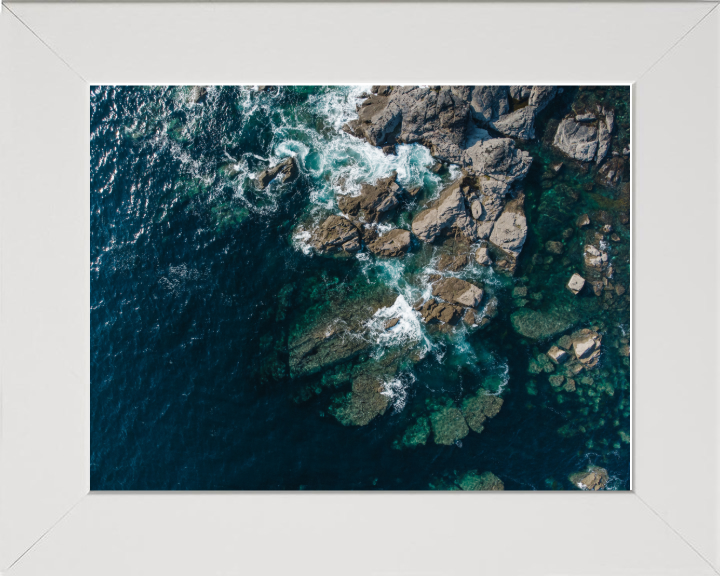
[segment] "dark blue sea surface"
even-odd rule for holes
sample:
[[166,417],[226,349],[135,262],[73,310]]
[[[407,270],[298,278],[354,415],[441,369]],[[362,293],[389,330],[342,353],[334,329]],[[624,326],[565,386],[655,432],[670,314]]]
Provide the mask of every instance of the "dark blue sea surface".
[[[428,289],[423,280],[437,261],[438,248],[415,241],[408,256],[382,260],[366,253],[343,259],[320,256],[309,250],[306,227],[333,210],[339,180],[353,187],[396,172],[403,187],[422,186],[429,199],[459,175],[456,166],[436,175],[429,150],[418,144],[400,145],[392,156],[342,131],[343,124],[357,116],[358,96],[370,87],[284,87],[264,92],[253,87],[210,87],[205,100],[193,103],[189,87],[91,87],[91,489],[98,490],[415,490],[456,488],[458,479],[469,471],[492,472],[511,490],[574,489],[569,476],[593,464],[609,471],[609,489],[630,489],[630,359],[620,351],[629,343],[629,228],[617,224],[616,215],[628,211],[630,198],[597,184],[592,173],[560,157],[543,136],[533,143],[517,143],[535,159],[524,184],[529,234],[514,278],[473,264],[462,276],[482,283],[500,301],[499,315],[480,332],[460,328],[453,334],[429,334],[410,307]],[[588,377],[580,375],[575,393],[555,388],[533,362],[555,339],[529,340],[512,328],[511,314],[519,309],[572,311],[575,320],[566,333],[591,326],[603,335],[601,363]],[[373,346],[358,360],[313,374],[292,374],[289,349],[298,337],[333,315],[355,315],[353,306],[375,299],[383,304],[367,323]],[[564,287],[570,275],[581,268],[583,243],[580,233],[564,240],[564,258],[547,253],[545,242],[559,239],[581,214],[610,213],[620,238],[612,253],[616,279],[628,289],[625,295],[575,297]],[[453,444],[407,446],[401,441],[409,427],[450,402],[456,405],[479,388],[503,398],[502,408],[481,433],[471,432]],[[400,345],[404,351],[384,380],[390,408],[363,426],[344,425],[335,414],[352,385],[343,370],[383,364]],[[616,109],[617,141],[629,140],[629,90],[625,88],[566,88],[538,120],[537,134],[550,133],[574,103],[584,98]],[[287,156],[295,156],[301,172],[294,182],[258,190],[252,183],[259,172]],[[375,325],[393,317],[402,318],[394,342]],[[394,223],[405,227],[421,207],[412,204]],[[560,176],[549,175],[550,165],[565,160]],[[525,299],[512,294],[516,287],[527,287]]]

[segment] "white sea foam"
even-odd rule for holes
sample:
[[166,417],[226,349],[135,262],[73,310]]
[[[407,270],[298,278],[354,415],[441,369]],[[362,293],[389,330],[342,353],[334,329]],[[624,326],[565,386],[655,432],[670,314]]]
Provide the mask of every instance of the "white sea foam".
[[292,237],[293,245],[295,249],[300,251],[304,254],[309,256],[312,255],[312,248],[309,243],[311,237],[311,233],[299,227],[296,232]]
[[417,380],[412,373],[408,372],[402,374],[398,377],[390,380],[383,383],[383,389],[380,393],[389,397],[395,413],[401,412],[404,408],[406,404],[408,393],[408,389]]

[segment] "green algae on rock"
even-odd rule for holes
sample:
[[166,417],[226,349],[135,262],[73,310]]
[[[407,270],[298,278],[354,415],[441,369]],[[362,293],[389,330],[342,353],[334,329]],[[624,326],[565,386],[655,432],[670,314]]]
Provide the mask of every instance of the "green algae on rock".
[[478,433],[482,432],[484,429],[483,423],[489,418],[495,417],[499,412],[503,404],[503,400],[500,397],[490,394],[485,389],[480,389],[477,394],[464,399],[462,405],[462,413],[470,429]]
[[461,410],[449,402],[448,405],[439,408],[431,413],[430,418],[432,425],[434,443],[444,445],[450,445],[463,438],[470,432]]
[[341,423],[346,426],[365,426],[376,416],[384,414],[389,404],[389,397],[384,395],[382,382],[376,378],[362,375],[353,381],[352,391],[337,398],[329,408],[329,412]]
[[511,322],[514,329],[520,334],[525,337],[537,340],[545,340],[565,331],[577,323],[578,319],[577,315],[571,310],[560,308],[547,311],[541,311],[524,308],[514,312],[511,316]]

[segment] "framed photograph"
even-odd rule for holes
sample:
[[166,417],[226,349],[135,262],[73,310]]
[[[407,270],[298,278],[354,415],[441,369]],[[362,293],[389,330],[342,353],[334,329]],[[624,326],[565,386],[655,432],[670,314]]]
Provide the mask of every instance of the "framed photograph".
[[716,2],[639,4],[347,3],[10,3],[0,12],[0,387],[0,570],[9,574],[418,574],[719,574],[720,536],[717,342],[720,22]]

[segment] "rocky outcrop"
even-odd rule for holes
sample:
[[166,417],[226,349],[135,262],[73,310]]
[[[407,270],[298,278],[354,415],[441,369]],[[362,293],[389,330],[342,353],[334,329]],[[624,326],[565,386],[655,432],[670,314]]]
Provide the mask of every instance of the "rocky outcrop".
[[337,195],[337,203],[341,211],[353,217],[360,217],[372,222],[376,222],[391,213],[392,210],[398,206],[402,198],[402,191],[396,180],[397,175],[394,171],[390,176],[379,180],[373,184],[366,183],[362,185],[360,194],[356,196],[342,195]]
[[554,138],[553,145],[566,155],[582,162],[590,162],[594,161],[598,164],[604,159],[610,147],[611,136],[614,125],[614,112],[609,110],[601,109],[598,116],[586,113],[566,117],[560,123]]
[[280,184],[284,184],[295,179],[298,174],[298,168],[297,163],[294,157],[288,157],[273,167],[263,171],[257,176],[257,183],[260,189],[266,188],[270,182],[276,179],[278,180]]
[[432,292],[433,296],[441,298],[447,302],[461,306],[472,308],[477,308],[481,301],[483,296],[483,291],[480,287],[459,278],[451,277],[440,279],[433,287]]
[[[499,179],[486,175],[475,178],[464,175],[443,190],[439,198],[416,216],[412,224],[412,232],[423,242],[433,242],[441,236],[457,234],[471,242],[492,238],[495,228],[500,222],[500,214],[504,214],[502,232],[495,235],[499,247],[516,257],[519,253],[526,236],[527,228],[522,207],[524,196],[520,194],[508,203],[506,198],[510,184],[516,179],[523,177],[529,165],[523,155],[518,156],[515,149],[502,142],[482,150],[482,169],[495,174]],[[508,171],[503,180],[500,175],[504,167]]]
[[470,109],[468,100],[470,88],[449,86],[435,87],[404,86],[391,88],[387,95],[374,94],[363,102],[358,112],[358,119],[346,125],[346,130],[376,146],[383,146],[396,143],[423,143],[429,147],[433,156],[445,161],[458,162],[461,157],[461,147],[464,140]]
[[[556,86],[514,86],[510,87],[496,86],[475,86],[471,98],[471,105],[473,117],[482,125],[493,129],[504,135],[520,139],[527,140],[535,138],[534,124],[537,114],[548,105],[557,92]],[[511,100],[517,109],[511,110]]]
[[361,248],[360,232],[354,224],[341,216],[335,215],[331,215],[316,229],[311,234],[310,245],[316,250],[321,253],[336,253],[340,252],[351,253],[358,252]]
[[[493,180],[508,185],[525,177],[533,161],[528,152],[518,149],[512,139],[506,138],[487,139],[479,139],[465,151],[465,157],[468,165],[475,174],[486,176]],[[507,185],[502,192],[503,194],[507,189]]]
[[433,203],[431,207],[419,213],[412,222],[412,232],[421,240],[425,242],[433,242],[442,234],[451,233],[451,231],[459,232],[462,236],[473,241],[483,235],[487,236],[492,225],[484,227],[469,215],[466,206],[466,200],[461,190],[465,178],[461,178],[450,185],[442,192],[438,200]]
[[371,242],[367,245],[368,249],[373,253],[379,256],[386,257],[396,257],[401,256],[407,253],[409,249],[411,241],[411,236],[409,231],[396,228],[379,237]]
[[461,307],[446,303],[440,302],[432,298],[423,303],[418,309],[419,313],[426,323],[431,324],[439,322],[451,325],[455,325],[461,318],[463,311]]
[[536,86],[528,90],[515,90],[514,94],[523,98],[527,93],[527,104],[519,102],[518,109],[511,111],[507,86],[465,86],[413,87],[402,86],[387,88],[370,96],[359,107],[357,119],[344,126],[344,130],[377,146],[383,147],[397,143],[421,143],[429,147],[433,156],[443,161],[468,165],[465,150],[474,144],[476,139],[471,135],[476,132],[472,119],[481,125],[515,138],[527,139],[534,138],[534,122],[536,114],[546,106],[555,93],[555,88]]
[[605,489],[609,479],[609,476],[607,470],[603,468],[595,466],[590,466],[583,471],[578,472],[569,476],[569,479],[573,485],[583,490],[591,490],[595,491]]

